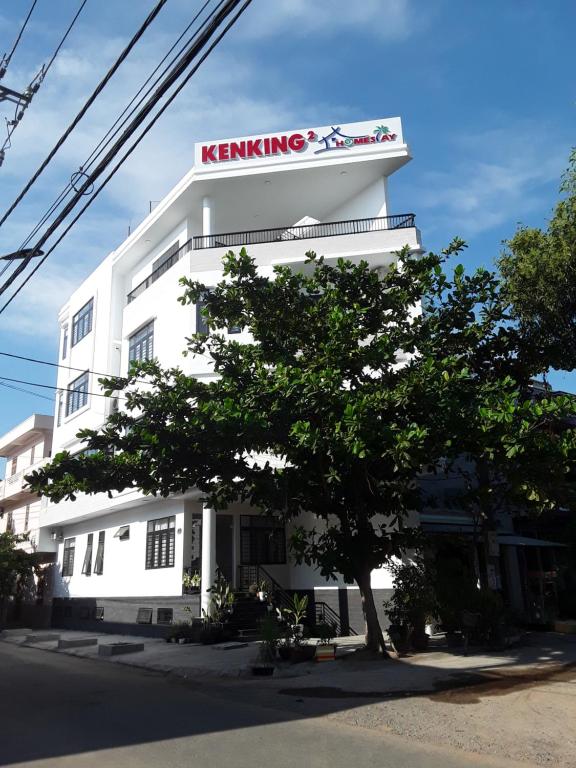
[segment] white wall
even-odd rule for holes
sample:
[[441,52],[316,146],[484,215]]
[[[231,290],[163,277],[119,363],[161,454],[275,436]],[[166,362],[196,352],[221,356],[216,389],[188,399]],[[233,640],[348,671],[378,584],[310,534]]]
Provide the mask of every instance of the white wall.
[[345,221],[350,219],[378,217],[386,217],[388,214],[387,191],[388,182],[387,177],[383,176],[367,186],[361,193],[346,201],[328,214],[324,221]]
[[[73,577],[56,577],[54,597],[166,596],[180,595],[182,588],[184,520],[184,501],[172,499],[96,518],[73,525],[66,526],[63,530],[64,540],[75,536],[76,544]],[[150,520],[175,515],[175,567],[146,570],[145,566],[147,523]],[[93,570],[100,530],[105,532],[104,565],[102,575],[94,574]],[[92,573],[89,577],[81,573],[87,546],[87,535],[93,533]],[[122,541],[114,535],[122,525],[130,525],[130,540]],[[58,573],[61,574],[64,542],[58,546]]]

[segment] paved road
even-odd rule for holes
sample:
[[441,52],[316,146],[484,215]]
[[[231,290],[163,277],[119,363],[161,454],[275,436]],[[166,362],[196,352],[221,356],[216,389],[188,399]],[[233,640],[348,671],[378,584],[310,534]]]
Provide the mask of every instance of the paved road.
[[455,768],[497,765],[512,765],[419,744],[384,733],[376,733],[313,716],[257,705],[258,694],[247,681],[242,698],[238,685],[228,699],[224,689],[211,689],[208,684],[183,682],[138,669],[0,643],[0,765],[41,768],[187,768],[261,768],[351,768]]

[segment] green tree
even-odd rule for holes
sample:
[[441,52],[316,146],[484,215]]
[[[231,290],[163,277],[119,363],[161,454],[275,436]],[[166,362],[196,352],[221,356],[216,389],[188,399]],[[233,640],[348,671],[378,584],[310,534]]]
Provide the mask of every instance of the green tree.
[[549,366],[564,370],[573,370],[576,366],[576,150],[573,150],[561,187],[564,197],[560,200],[546,229],[520,227],[512,239],[506,243],[506,248],[499,261],[499,267],[503,277],[506,296],[510,302],[514,317],[519,323],[528,344],[539,358],[541,371],[545,371]]
[[33,574],[33,557],[18,546],[27,541],[27,536],[14,534],[8,531],[0,534],[0,626],[3,622],[7,598],[17,596],[19,585],[28,583]]
[[[539,508],[550,502],[556,479],[572,458],[572,433],[557,429],[568,409],[567,401],[550,398],[534,403],[526,394],[531,373],[519,358],[519,334],[507,321],[494,276],[482,270],[468,277],[460,266],[451,280],[442,272],[443,259],[460,251],[464,244],[457,240],[442,257],[430,254],[417,259],[403,250],[397,264],[381,275],[364,263],[341,260],[333,266],[311,254],[301,273],[277,266],[272,277],[263,276],[245,251],[224,257],[224,278],[214,289],[185,279],[184,305],[202,301],[209,333],[188,339],[188,353],[210,356],[217,378],[207,382],[150,361],[134,366],[127,378],[107,379],[108,392],[123,390],[124,406],[100,431],[85,430],[80,433],[91,453],[73,458],[66,451],[28,478],[32,488],[56,501],[85,493],[121,491],[129,487],[162,497],[197,486],[211,505],[220,510],[240,499],[269,514],[279,514],[297,523],[291,549],[297,561],[312,563],[328,578],[338,574],[359,585],[366,621],[366,643],[371,651],[385,650],[370,582],[371,572],[402,552],[418,538],[411,516],[423,504],[416,477],[425,468],[439,472],[463,453],[484,462],[502,462],[499,472],[508,479],[508,493]],[[222,333],[232,325],[249,330],[252,341],[242,343]],[[316,519],[314,527],[302,524],[304,512]],[[425,312],[420,311],[421,296],[427,297]],[[146,375],[149,387],[138,383]]]

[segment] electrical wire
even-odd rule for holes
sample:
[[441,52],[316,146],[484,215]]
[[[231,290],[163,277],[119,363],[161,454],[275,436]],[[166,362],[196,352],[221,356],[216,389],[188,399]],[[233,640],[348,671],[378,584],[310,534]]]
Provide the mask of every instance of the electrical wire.
[[46,395],[28,390],[24,388],[11,385],[4,382],[0,380],[0,386],[13,390],[14,390],[31,395],[41,398],[53,403],[55,402],[55,398],[50,397]]
[[[61,369],[65,369],[70,371],[85,372],[104,378],[127,378],[117,374],[103,373],[84,368],[79,368],[71,366],[52,362],[35,358],[0,351],[0,356],[16,359],[37,364],[40,364]],[[149,384],[150,382],[143,379],[137,379],[134,381],[141,383]]]
[[[123,111],[89,156],[79,168],[79,174],[85,176],[95,161],[109,144],[122,126],[126,125],[129,118],[143,102],[155,86],[159,83],[163,76],[194,39],[194,34],[170,61],[161,74],[152,84],[148,86],[149,82],[174,50],[178,44],[200,16],[212,0],[206,0],[202,6],[160,62],[149,76]],[[71,180],[51,206],[45,213],[24,242],[21,247],[25,246],[43,226],[64,200],[74,189],[74,175]],[[44,168],[41,169],[30,181],[19,199],[14,202],[10,209],[0,221],[0,227]],[[147,91],[137,102],[127,115],[126,114],[132,105],[148,85]],[[50,155],[43,163],[43,167],[47,165],[51,159]],[[58,144],[51,155],[55,154],[58,148]],[[71,125],[67,132],[72,130],[75,126]]]
[[[59,387],[55,385],[40,384],[32,381],[24,380],[2,376],[0,376],[0,381],[5,381],[27,385],[41,388],[54,390],[58,392],[66,392],[73,391],[68,388]],[[104,393],[99,393],[82,390],[78,390],[83,394],[103,397],[115,399],[116,398],[125,399],[123,396],[117,395],[108,395]]]
[[4,76],[12,58],[16,50],[34,9],[37,3],[37,0],[33,0],[32,5],[18,35],[10,53],[6,57],[5,55],[0,63],[0,80]]
[[[53,148],[0,220],[0,226],[4,223],[51,161],[60,148],[116,72],[128,55],[157,16],[168,0],[159,0],[135,34],[105,75],[64,133],[56,143]],[[57,201],[58,206],[61,202],[62,192]],[[52,206],[48,215],[54,210]],[[69,188],[73,188],[70,183]]]
[[[76,222],[97,197],[125,161],[136,148],[155,123],[184,87],[207,57],[249,6],[253,0],[229,0],[225,3],[221,1],[220,6],[204,24],[205,29],[198,32],[196,41],[189,49],[180,62],[178,62],[155,92],[138,113],[132,122],[94,171],[82,185],[76,194],[40,239],[32,250],[32,255],[26,257],[7,281],[0,288],[0,294],[4,293],[7,289],[28,265],[34,255],[65,219],[85,192],[103,173],[114,158],[135,132],[143,120],[150,114],[160,98],[174,85],[214,35],[214,39],[207,49],[143,130],[140,135],[81,209],[57,240],[46,252],[41,259],[8,300],[0,309],[0,314],[6,309]],[[230,14],[234,14],[221,31],[216,32]]]
[[63,45],[74,26],[77,20],[85,6],[88,0],[82,0],[78,10],[72,20],[70,24],[53,54],[47,66],[43,68],[42,79],[47,75]]

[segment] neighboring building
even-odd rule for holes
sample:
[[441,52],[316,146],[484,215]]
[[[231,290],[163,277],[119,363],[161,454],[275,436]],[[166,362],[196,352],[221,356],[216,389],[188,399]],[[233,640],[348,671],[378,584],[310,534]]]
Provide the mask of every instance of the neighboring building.
[[[0,456],[6,457],[5,479],[0,482],[0,533],[9,530],[16,534],[27,534],[30,539],[20,547],[29,552],[39,552],[39,533],[41,500],[28,490],[24,479],[25,475],[45,464],[51,455],[53,424],[53,416],[34,414],[0,437]],[[48,545],[47,552],[53,551],[53,546]]]
[[[375,269],[389,266],[404,245],[417,252],[423,250],[413,214],[396,212],[389,203],[388,178],[411,159],[399,117],[375,121],[206,143],[196,147],[196,164],[126,241],[110,254],[70,298],[60,313],[60,374],[54,440],[55,450],[81,450],[76,434],[83,427],[98,428],[121,402],[100,395],[99,374],[125,375],[130,361],[156,357],[163,366],[180,366],[188,373],[208,380],[213,374],[209,361],[201,356],[182,357],[186,337],[203,328],[199,309],[178,304],[182,274],[213,286],[221,277],[221,259],[227,250],[246,246],[263,275],[271,275],[275,264],[300,268],[309,249],[324,255],[328,263],[338,258],[365,259]],[[192,488],[186,494],[159,501],[129,490],[109,496],[103,494],[48,506],[42,517],[43,538],[57,541],[60,577],[54,595],[77,599],[64,607],[70,619],[104,614],[104,620],[135,620],[137,606],[174,606],[177,612],[182,606],[182,576],[186,572],[202,574],[201,595],[185,598],[196,614],[206,605],[217,568],[237,588],[245,587],[257,577],[259,565],[284,589],[306,591],[338,612],[343,624],[363,629],[358,589],[322,579],[314,569],[290,565],[284,527],[259,515],[257,510],[237,505],[220,514],[201,506],[198,492]],[[378,605],[390,594],[390,576],[383,569],[372,576]]]

